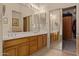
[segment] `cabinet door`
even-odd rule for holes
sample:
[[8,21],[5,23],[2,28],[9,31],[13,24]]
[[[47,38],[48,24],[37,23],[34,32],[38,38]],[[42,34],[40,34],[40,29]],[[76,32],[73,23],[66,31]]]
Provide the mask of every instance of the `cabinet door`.
[[30,46],[30,55],[37,51],[37,45],[32,45],[34,46]]
[[46,46],[47,44],[47,35],[43,35],[43,46]]
[[38,38],[38,49],[41,49],[43,46],[43,42],[42,35],[39,35]]
[[20,44],[17,49],[18,53],[18,56],[28,56],[29,54],[29,45],[25,43],[29,43],[27,42]]
[[5,48],[3,52],[3,55],[6,56],[16,56],[17,54],[17,52],[16,47],[8,47],[10,48]]
[[37,37],[31,37],[30,42],[30,55],[37,51]]

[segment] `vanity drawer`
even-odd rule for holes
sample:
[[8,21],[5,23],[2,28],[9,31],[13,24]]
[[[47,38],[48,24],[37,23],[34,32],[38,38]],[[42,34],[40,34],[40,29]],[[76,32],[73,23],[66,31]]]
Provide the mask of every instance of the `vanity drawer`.
[[3,56],[17,56],[17,46],[13,46],[8,48],[3,48]]
[[18,45],[17,50],[17,55],[20,56],[28,56],[29,54],[29,45],[25,43],[21,43],[23,44]]
[[30,46],[37,45],[37,40],[34,40],[29,42],[30,44]]
[[29,39],[27,38],[17,38],[15,39],[14,39],[3,41],[3,44],[4,48],[12,46],[17,45],[24,42],[29,42]]

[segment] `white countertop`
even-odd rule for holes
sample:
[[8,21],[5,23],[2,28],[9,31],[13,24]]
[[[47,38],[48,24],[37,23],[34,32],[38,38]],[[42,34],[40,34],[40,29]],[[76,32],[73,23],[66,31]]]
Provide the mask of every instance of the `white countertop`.
[[18,38],[27,37],[36,35],[47,34],[47,32],[43,31],[39,32],[21,32],[9,33],[6,35],[4,35],[3,40],[8,40]]

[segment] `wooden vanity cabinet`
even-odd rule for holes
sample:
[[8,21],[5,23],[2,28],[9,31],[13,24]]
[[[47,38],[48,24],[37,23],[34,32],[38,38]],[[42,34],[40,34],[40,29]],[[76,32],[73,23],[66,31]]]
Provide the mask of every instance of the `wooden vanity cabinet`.
[[14,47],[6,48],[3,50],[3,55],[6,56],[17,56],[17,47],[16,46],[12,46]]
[[29,49],[30,55],[37,51],[37,36],[33,36],[31,37],[30,38],[30,42],[29,40],[30,45],[29,47],[30,51]]
[[19,38],[17,39],[7,40],[3,42],[3,55],[6,56],[24,56],[27,55],[25,56],[29,55],[29,39],[25,38]]
[[43,36],[42,35],[38,35],[38,49],[41,49],[43,46]]
[[27,42],[25,42],[23,43],[19,45],[18,45],[17,49],[18,47],[17,51],[18,49],[17,54],[19,56],[28,56],[29,54],[29,43]]
[[29,36],[31,37],[18,38],[10,40],[7,40],[3,41],[3,55],[6,56],[26,56],[31,55],[36,52],[40,50],[38,49],[41,49],[47,45],[47,35],[43,34],[44,35]]
[[51,32],[50,37],[50,42],[52,45],[53,39],[53,34]]
[[24,37],[26,38],[21,38],[21,42],[22,43],[18,44],[17,51],[18,49],[17,54],[19,56],[28,56],[29,54],[29,37]]
[[56,41],[58,41],[59,37],[59,32],[53,32],[55,33],[51,33],[50,36],[50,42],[51,44]]

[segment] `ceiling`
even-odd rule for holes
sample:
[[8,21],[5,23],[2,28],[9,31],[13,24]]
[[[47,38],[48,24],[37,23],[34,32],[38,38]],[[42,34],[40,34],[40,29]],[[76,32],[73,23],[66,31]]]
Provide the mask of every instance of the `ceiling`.
[[21,3],[21,5],[28,7],[31,9],[35,10],[39,10],[37,9],[41,10],[42,7],[44,10],[52,10],[61,8],[65,8],[76,5],[76,3]]

